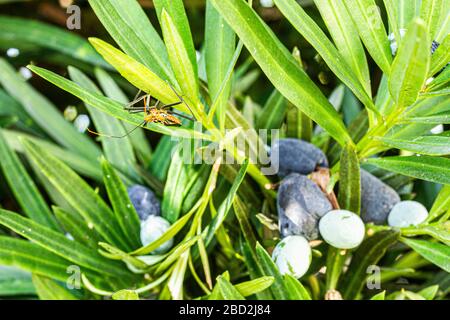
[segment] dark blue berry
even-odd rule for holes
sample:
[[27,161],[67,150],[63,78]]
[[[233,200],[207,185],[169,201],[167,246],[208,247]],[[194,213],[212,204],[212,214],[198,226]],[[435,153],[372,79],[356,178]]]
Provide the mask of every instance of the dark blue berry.
[[433,40],[431,48],[431,53],[434,54],[434,53],[437,49],[439,46],[440,45],[437,41]]
[[332,205],[319,187],[305,176],[296,173],[292,173],[283,180],[278,191],[277,202],[277,207],[278,211],[280,232],[283,238],[290,235],[301,235],[310,240],[318,238],[318,223],[319,219],[332,209]]
[[316,170],[317,167],[328,167],[328,162],[324,153],[318,148],[312,144],[298,139],[289,138],[285,139],[280,139],[274,142],[271,151],[271,161],[272,167],[278,167],[278,174],[281,178],[291,173],[297,173],[307,175]]
[[368,172],[364,170],[361,170],[361,217],[365,223],[372,222],[379,225],[385,223],[390,212],[393,206],[401,200],[396,191]]
[[159,216],[160,214],[160,202],[152,191],[146,187],[141,185],[133,185],[127,189],[129,197],[141,221],[146,220],[150,215]]

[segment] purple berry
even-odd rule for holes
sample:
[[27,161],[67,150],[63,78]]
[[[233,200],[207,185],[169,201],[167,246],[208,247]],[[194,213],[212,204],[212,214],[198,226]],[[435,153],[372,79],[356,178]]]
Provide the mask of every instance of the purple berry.
[[160,214],[160,203],[153,192],[145,186],[139,185],[134,185],[129,187],[127,191],[130,199],[141,221],[146,220],[150,215],[159,216]]
[[394,205],[400,202],[400,198],[396,191],[371,174],[364,170],[361,170],[361,217],[365,223],[372,222],[379,225],[385,223],[390,211]]
[[279,219],[279,226],[282,237],[286,237],[290,235],[301,235],[310,240],[318,238],[318,220],[324,215],[332,209],[332,205],[319,187],[305,176],[296,173],[292,173],[283,180],[278,191],[277,204]]
[[312,144],[298,139],[288,138],[286,139],[280,139],[275,141],[271,149],[271,159],[272,167],[279,167],[278,174],[281,178],[291,173],[297,173],[306,175],[316,170],[317,167],[328,167],[328,162],[324,152]]

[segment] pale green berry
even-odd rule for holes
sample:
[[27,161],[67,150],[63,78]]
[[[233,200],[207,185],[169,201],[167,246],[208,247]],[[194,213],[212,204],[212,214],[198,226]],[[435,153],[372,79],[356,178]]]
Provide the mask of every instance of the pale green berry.
[[427,209],[419,202],[409,200],[400,202],[394,206],[389,214],[388,219],[388,224],[393,227],[397,227],[399,228],[412,226],[416,226],[420,224],[425,221],[428,215]]
[[272,254],[272,258],[279,270],[281,274],[288,274],[296,278],[302,277],[307,271],[311,262],[312,253],[308,242],[303,236],[288,236],[278,243]]
[[[140,236],[142,244],[145,246],[155,241],[161,237],[170,227],[170,223],[162,217],[150,215],[145,221],[141,223],[141,227]],[[173,243],[173,239],[170,239],[153,251],[152,250],[151,254],[162,254],[168,251],[172,247]]]
[[365,227],[363,222],[359,216],[352,212],[345,210],[332,210],[322,217],[319,223],[319,231],[322,237],[327,243],[336,248],[343,249],[351,249],[360,245],[364,238],[365,232]]

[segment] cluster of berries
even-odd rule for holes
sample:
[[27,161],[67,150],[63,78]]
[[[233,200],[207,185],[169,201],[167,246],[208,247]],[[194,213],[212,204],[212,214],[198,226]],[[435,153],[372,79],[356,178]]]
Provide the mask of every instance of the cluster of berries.
[[[141,227],[140,236],[142,244],[145,246],[153,242],[162,236],[170,227],[170,223],[165,219],[160,216],[161,212],[160,203],[158,199],[152,191],[146,187],[141,185],[134,185],[129,187],[127,191],[130,199],[141,221]],[[152,254],[162,254],[168,251],[173,246],[173,239],[170,239],[152,252]]]
[[279,175],[282,179],[277,197],[277,206],[280,232],[282,239],[277,245],[271,256],[282,274],[288,273],[298,278],[304,275],[307,271],[311,262],[312,253],[309,241],[321,238],[331,246],[341,249],[352,249],[358,247],[364,239],[365,233],[365,223],[373,223],[379,225],[387,223],[392,227],[406,227],[422,223],[429,216],[426,208],[420,203],[413,201],[402,201],[396,191],[368,172],[361,169],[361,215],[345,210],[339,210],[334,208],[328,197],[317,184],[307,177],[318,168],[329,166],[324,153],[312,144],[296,139],[280,139],[274,143],[271,154],[278,156],[270,160],[279,166]]

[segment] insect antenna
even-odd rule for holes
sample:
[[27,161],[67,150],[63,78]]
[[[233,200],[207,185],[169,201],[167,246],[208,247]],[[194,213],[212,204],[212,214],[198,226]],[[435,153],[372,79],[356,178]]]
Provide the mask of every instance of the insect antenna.
[[129,135],[133,132],[138,128],[146,125],[147,123],[147,121],[143,121],[143,122],[132,129],[125,134],[121,136],[117,136],[104,134],[102,133],[96,132],[87,128],[87,131],[92,134],[103,137],[114,138],[123,138]]

